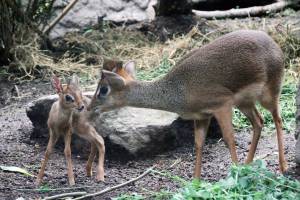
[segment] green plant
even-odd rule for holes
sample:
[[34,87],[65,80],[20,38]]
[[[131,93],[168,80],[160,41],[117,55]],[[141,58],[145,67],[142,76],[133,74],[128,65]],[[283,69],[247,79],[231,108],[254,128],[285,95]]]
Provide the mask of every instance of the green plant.
[[44,193],[51,191],[51,188],[47,185],[46,184],[41,186],[38,188],[38,190],[39,192]]
[[128,194],[122,195],[118,197],[114,198],[111,199],[114,200],[143,200],[144,198],[142,195],[135,193],[131,194],[130,195]]
[[181,200],[207,200],[205,199],[214,200],[276,200],[280,199],[285,200],[296,199],[300,199],[300,182],[296,180],[292,180],[281,175],[278,175],[268,170],[264,161],[262,160],[257,160],[249,165],[233,165],[227,177],[214,183],[198,180],[187,181],[180,177],[172,175],[170,172],[153,170],[153,175],[159,175],[170,179],[180,184],[181,188],[177,192],[162,190],[158,192],[152,192],[147,190],[146,192],[139,194],[135,193],[131,195],[129,193],[113,199],[116,200],[132,200],[151,199],[160,200],[164,199]]
[[298,199],[300,198],[300,183],[295,180],[291,180],[281,175],[277,175],[267,169],[264,161],[260,160],[257,160],[250,165],[237,166],[233,165],[227,178],[214,183],[210,183],[203,181],[194,180],[188,184],[172,197],[173,200],[192,200],[196,199],[203,200],[201,199],[222,200],[257,200]]

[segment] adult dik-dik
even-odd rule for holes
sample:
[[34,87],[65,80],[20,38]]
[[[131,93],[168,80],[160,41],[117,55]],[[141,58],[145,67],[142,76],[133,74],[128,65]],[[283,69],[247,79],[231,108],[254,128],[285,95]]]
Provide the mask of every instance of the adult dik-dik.
[[277,44],[265,32],[250,30],[241,30],[227,34],[204,46],[189,53],[165,76],[155,81],[147,82],[134,80],[134,63],[130,62],[120,69],[126,72],[128,76],[123,76],[116,73],[104,70],[89,108],[98,107],[102,112],[125,106],[130,106],[157,109],[178,113],[182,118],[194,120],[195,134],[196,158],[195,177],[199,179],[201,172],[202,151],[211,117],[215,116],[221,128],[224,140],[228,145],[233,163],[238,162],[234,138],[234,133],[232,125],[232,108],[236,107],[247,116],[253,127],[253,136],[249,152],[246,159],[246,163],[250,163],[253,159],[262,130],[263,120],[255,106],[257,101],[272,114],[276,127],[278,141],[280,170],[285,171],[287,166],[284,156],[282,122],[279,107],[279,99],[284,72],[283,53]]

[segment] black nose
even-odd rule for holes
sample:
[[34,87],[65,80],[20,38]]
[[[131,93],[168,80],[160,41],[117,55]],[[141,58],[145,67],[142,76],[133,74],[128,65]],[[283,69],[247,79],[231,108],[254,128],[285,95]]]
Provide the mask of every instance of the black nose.
[[79,110],[77,111],[82,111],[84,109],[84,105],[83,105],[77,109]]

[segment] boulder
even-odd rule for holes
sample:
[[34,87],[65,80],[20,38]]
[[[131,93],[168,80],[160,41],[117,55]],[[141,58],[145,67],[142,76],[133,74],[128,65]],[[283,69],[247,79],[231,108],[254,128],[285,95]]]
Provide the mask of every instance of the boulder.
[[[124,107],[110,112],[100,113],[95,109],[92,119],[92,122],[98,132],[105,140],[106,149],[108,154],[119,156],[120,154],[128,156],[147,155],[153,155],[180,145],[186,142],[193,143],[193,122],[179,119],[177,114],[164,111],[149,109],[128,107]],[[34,127],[31,136],[32,139],[39,138],[46,140],[48,137],[47,119],[51,106],[57,99],[57,95],[51,95],[42,97],[28,104],[26,112]],[[72,147],[74,152],[80,152],[85,148],[87,153],[89,150],[88,144],[84,140],[80,139],[75,134],[72,140]],[[214,121],[211,126],[209,135],[216,137],[220,137],[220,132],[216,123]],[[90,96],[92,93],[85,93],[86,96]]]
[[[121,22],[135,22],[147,20],[150,20],[154,18],[154,10],[152,6],[156,3],[156,0],[130,0],[132,1],[124,0],[82,0],[77,2],[74,6],[55,27],[51,30],[50,34],[50,38],[55,38],[63,36],[67,32],[83,30],[83,29],[97,24],[101,20],[107,20],[120,23]],[[57,15],[61,13],[63,9],[71,0],[57,0],[53,7],[54,13]]]

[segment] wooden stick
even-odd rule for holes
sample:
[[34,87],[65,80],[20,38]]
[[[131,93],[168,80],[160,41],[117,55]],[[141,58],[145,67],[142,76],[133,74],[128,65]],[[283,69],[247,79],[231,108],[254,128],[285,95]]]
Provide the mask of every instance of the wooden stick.
[[217,18],[215,19],[224,18],[243,17],[254,16],[268,13],[269,12],[276,12],[281,10],[284,8],[293,4],[292,1],[286,0],[278,0],[280,1],[264,6],[257,6],[245,8],[237,9],[233,9],[222,11],[206,11],[192,10],[192,11],[195,15],[199,17],[208,19],[212,19]]
[[61,198],[65,197],[69,197],[78,196],[84,195],[87,193],[85,192],[74,192],[70,193],[65,193],[61,194],[48,197],[46,197],[42,200],[52,200]]
[[77,200],[84,199],[90,197],[98,196],[111,191],[114,190],[115,190],[129,184],[134,182],[144,177],[150,173],[156,166],[155,164],[154,166],[145,171],[144,173],[137,177],[125,182],[115,186],[107,188],[98,192],[89,194],[73,199],[73,200]]
[[70,10],[78,1],[79,0],[75,0],[71,1],[63,10],[62,13],[55,18],[50,24],[48,27],[47,26],[43,32],[45,34],[46,34],[61,20]]

